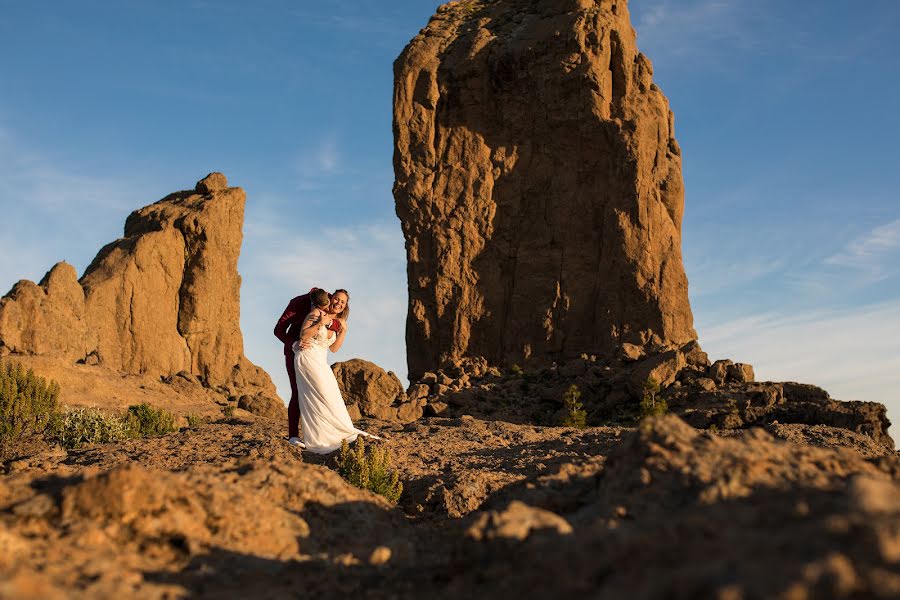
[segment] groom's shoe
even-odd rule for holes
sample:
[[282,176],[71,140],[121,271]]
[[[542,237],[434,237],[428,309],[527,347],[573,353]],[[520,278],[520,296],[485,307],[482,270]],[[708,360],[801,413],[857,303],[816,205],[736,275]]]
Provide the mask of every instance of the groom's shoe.
[[304,449],[307,447],[305,445],[299,437],[293,437],[289,438],[288,443],[294,446],[296,446],[302,449]]

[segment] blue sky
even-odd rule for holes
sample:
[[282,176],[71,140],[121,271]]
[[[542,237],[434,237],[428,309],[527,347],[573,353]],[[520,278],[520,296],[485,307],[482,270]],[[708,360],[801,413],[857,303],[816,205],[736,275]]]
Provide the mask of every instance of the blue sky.
[[[347,343],[336,358],[363,357],[405,376],[405,253],[391,194],[392,168],[391,100],[393,59],[429,18],[438,3],[429,1],[315,3],[279,1],[99,1],[27,3],[0,0],[0,287],[6,292],[18,278],[39,279],[56,261],[65,259],[82,271],[102,245],[120,236],[126,214],[219,169],[248,192],[242,270],[242,321],[247,355],[271,373],[283,393],[286,380],[271,326],[288,298],[313,284],[349,288],[354,311]],[[883,401],[900,421],[900,192],[894,178],[900,164],[900,110],[900,5],[892,0],[870,0],[861,6],[822,0],[634,0],[630,6],[639,46],[654,61],[655,79],[670,99],[684,158],[686,201],[683,248],[696,324],[702,345],[713,356],[753,363],[760,378],[821,384],[837,398]]]

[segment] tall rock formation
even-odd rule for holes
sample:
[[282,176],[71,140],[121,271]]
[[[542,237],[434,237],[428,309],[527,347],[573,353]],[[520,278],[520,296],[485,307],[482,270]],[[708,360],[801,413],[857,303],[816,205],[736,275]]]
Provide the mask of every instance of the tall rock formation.
[[107,366],[122,373],[166,376],[186,371],[200,378],[207,387],[227,387],[276,395],[268,374],[244,358],[240,319],[240,276],[236,270],[241,246],[245,195],[241,188],[228,188],[225,176],[214,172],[199,182],[194,190],[175,193],[133,213],[126,219],[124,237],[102,248],[79,281],[73,266],[58,262],[38,285],[24,280],[17,283],[6,297],[0,298],[0,354],[48,355]]
[[674,137],[673,117],[666,98],[652,80],[651,62],[637,50],[625,0],[500,0],[455,2],[441,6],[426,28],[411,41],[394,64],[395,200],[407,244],[409,296],[406,340],[411,378],[446,360],[481,356],[498,365],[531,357],[556,361],[585,353],[608,354],[623,343],[681,345],[696,338],[681,253],[683,190],[680,149]]

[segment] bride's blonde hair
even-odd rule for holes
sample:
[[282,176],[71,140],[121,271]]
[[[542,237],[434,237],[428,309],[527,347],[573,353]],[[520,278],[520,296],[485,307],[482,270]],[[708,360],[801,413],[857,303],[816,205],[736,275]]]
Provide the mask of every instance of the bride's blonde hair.
[[350,311],[349,304],[349,293],[344,289],[336,289],[332,295],[333,296],[339,293],[343,293],[347,297],[347,301],[343,310],[337,317],[346,321],[348,319]]

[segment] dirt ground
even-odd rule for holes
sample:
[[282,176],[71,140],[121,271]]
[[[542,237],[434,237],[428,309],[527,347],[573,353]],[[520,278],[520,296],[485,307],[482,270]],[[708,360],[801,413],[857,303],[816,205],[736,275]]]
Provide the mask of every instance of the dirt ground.
[[[695,430],[674,416],[645,421],[637,428],[605,427],[578,429],[521,425],[471,418],[432,418],[406,425],[368,421],[360,426],[384,438],[405,486],[398,506],[346,483],[334,470],[334,458],[306,454],[286,444],[280,422],[246,415],[229,419],[217,417],[196,428],[165,436],[69,451],[38,444],[4,465],[0,488],[0,598],[346,597],[403,598],[513,597],[573,593],[607,597],[896,597],[900,592],[900,492],[897,454],[874,455],[854,439],[796,427],[780,436],[758,429],[716,435]],[[822,447],[842,439],[846,447]]]

